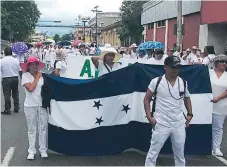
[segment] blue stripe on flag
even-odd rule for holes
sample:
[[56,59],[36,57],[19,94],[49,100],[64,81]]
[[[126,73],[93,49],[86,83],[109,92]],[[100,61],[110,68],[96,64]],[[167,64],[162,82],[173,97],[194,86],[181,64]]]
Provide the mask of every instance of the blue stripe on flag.
[[[164,71],[163,66],[155,65],[148,65],[136,63],[130,66],[111,73],[109,75],[105,75],[97,79],[83,80],[79,80],[62,78],[45,74],[43,76],[46,82],[51,85],[51,89],[52,99],[59,101],[74,101],[81,100],[94,99],[113,96],[131,93],[134,92],[146,92],[148,86],[151,80],[156,77],[163,75]],[[212,93],[211,89],[209,73],[207,67],[203,65],[194,65],[192,66],[183,66],[181,71],[180,76],[188,82],[189,92],[192,94],[197,94]]]
[[[146,123],[136,122],[130,122],[129,124],[103,127],[101,127],[89,130],[77,131],[71,131],[60,128],[49,124],[48,137],[48,147],[52,150],[60,153],[74,156],[79,155],[85,156],[90,155],[100,156],[118,154],[128,149],[132,148],[137,149],[141,151],[147,152],[149,148],[150,144],[151,134],[151,125]],[[212,124],[192,124],[187,130],[187,134],[185,148],[185,155],[210,155],[211,151],[212,131],[211,132]],[[166,154],[172,154],[172,148],[170,140],[167,140],[161,152],[161,153]]]

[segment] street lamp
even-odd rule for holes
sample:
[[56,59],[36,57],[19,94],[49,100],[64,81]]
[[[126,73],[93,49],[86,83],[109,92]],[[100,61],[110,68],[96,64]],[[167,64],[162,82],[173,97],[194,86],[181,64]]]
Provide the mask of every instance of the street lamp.
[[98,8],[100,6],[97,5],[93,8],[95,9],[90,11],[97,13],[96,14],[96,26],[95,24],[96,32],[96,37],[95,35],[96,39],[96,43],[98,43],[97,39],[98,35],[97,36],[98,23],[97,24],[98,20],[98,17],[97,19],[98,13],[101,13],[103,11],[99,11]]
[[85,34],[86,36],[85,31],[85,22],[86,24],[87,20],[82,20],[83,24],[83,39],[85,42]]

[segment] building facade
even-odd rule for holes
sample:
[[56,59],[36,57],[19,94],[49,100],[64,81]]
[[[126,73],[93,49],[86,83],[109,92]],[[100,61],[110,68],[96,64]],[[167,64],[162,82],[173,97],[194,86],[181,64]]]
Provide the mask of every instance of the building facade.
[[[101,30],[102,28],[112,24],[120,20],[121,20],[121,13],[119,12],[104,12],[102,13],[98,13],[97,16],[97,37],[98,43],[102,43]],[[88,23],[88,26],[91,27],[90,30],[89,35],[90,33],[90,39],[92,40],[91,42],[96,40],[96,17],[92,18]]]
[[[215,49],[217,53],[222,53],[225,47],[227,39],[227,16],[226,12],[227,6],[227,1],[183,1],[182,10],[183,17],[182,18],[183,39],[182,43],[183,49],[191,48],[194,44],[195,45],[202,49],[207,45],[214,45]],[[177,20],[177,1],[150,1],[143,5],[143,10],[141,18],[141,23],[144,27],[145,31],[143,34],[146,41],[159,41],[164,43],[166,47],[165,50],[172,49],[174,44],[176,44]],[[221,11],[218,10],[221,9]]]
[[[90,29],[91,28],[85,27],[87,28],[79,27],[77,28],[75,28],[74,35],[74,40],[83,40],[84,37],[85,39],[84,38],[85,42],[90,42],[89,36],[91,35],[89,35]],[[85,32],[85,37],[84,34],[84,30]]]
[[101,34],[100,38],[102,39],[102,42],[103,44],[108,43],[112,45],[110,46],[121,46],[121,42],[118,34],[118,29],[120,28],[121,22],[122,21],[118,21],[105,27],[101,29]]

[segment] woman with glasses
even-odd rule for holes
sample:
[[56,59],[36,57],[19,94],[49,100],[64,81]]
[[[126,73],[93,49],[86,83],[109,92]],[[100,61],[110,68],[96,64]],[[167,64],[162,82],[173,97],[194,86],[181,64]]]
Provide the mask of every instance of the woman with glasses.
[[217,56],[209,62],[214,65],[214,69],[210,71],[210,77],[213,95],[213,100],[210,101],[214,103],[213,105],[212,126],[213,149],[213,155],[218,156],[223,156],[223,154],[221,151],[221,145],[223,134],[223,126],[225,119],[226,121],[227,113],[227,72],[225,72],[225,70],[227,66],[227,56],[223,54]]

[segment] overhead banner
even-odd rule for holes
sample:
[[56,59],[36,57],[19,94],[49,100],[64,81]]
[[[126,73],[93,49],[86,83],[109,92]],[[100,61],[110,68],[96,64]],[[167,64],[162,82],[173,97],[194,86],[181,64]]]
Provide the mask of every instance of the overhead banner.
[[[143,105],[143,99],[148,86],[151,80],[164,74],[164,70],[162,66],[141,64],[136,63],[129,66],[98,78],[92,80],[68,79],[45,74],[43,76],[46,82],[51,87],[50,92],[50,100],[51,112],[49,116],[49,127],[48,131],[49,149],[63,154],[72,155],[91,155],[100,156],[118,154],[129,149],[136,149],[144,152],[148,151],[150,144],[152,126],[148,122]],[[186,129],[187,133],[185,148],[185,155],[206,155],[211,154],[212,128],[212,109],[213,105],[210,101],[212,94],[209,73],[207,67],[202,65],[196,66],[184,66],[180,76],[188,82],[188,86],[191,97],[194,116],[189,128]],[[172,154],[171,143],[168,139],[161,152],[164,154]],[[182,113],[186,113],[186,108]]]

